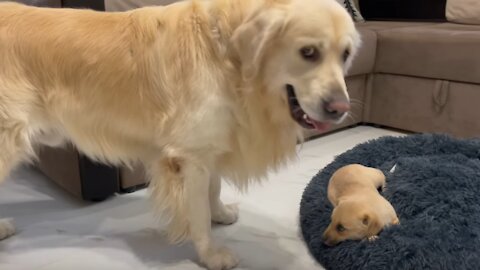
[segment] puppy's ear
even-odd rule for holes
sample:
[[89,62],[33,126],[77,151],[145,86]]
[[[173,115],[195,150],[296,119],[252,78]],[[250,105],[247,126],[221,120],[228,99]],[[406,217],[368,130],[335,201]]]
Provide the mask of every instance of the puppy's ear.
[[270,8],[272,9],[260,11],[254,14],[235,30],[231,39],[231,44],[239,57],[241,62],[241,68],[243,79],[247,81],[253,79],[257,74],[266,49],[269,43],[282,29],[286,20],[286,12],[278,8]]
[[362,219],[362,223],[366,226],[369,226],[370,220],[370,216],[367,214],[365,214]]
[[365,214],[362,219],[362,223],[366,226],[367,226],[367,235],[370,236],[374,236],[378,234],[382,229],[382,227],[380,223],[375,217],[368,214]]

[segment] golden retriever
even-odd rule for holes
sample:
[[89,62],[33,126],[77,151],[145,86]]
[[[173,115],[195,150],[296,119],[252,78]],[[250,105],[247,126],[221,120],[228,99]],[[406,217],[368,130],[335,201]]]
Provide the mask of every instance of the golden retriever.
[[352,164],[343,167],[336,171],[332,176],[329,182],[328,189],[328,199],[334,207],[331,217],[332,221],[324,232],[323,239],[324,243],[329,246],[333,246],[345,240],[359,240],[367,238],[373,241],[384,227],[400,223],[393,206],[384,197],[379,194],[378,189],[385,187],[385,176],[382,171],[358,164]]
[[[239,260],[227,249],[213,242],[210,235],[211,221],[229,225],[238,219],[238,209],[220,202],[221,178],[245,189],[251,181],[257,181],[295,156],[297,138],[301,137],[301,127],[325,130],[330,123],[342,120],[350,108],[344,75],[359,44],[359,37],[349,14],[334,0],[192,0],[161,7],[147,7],[126,12],[108,13],[85,10],[37,8],[11,3],[0,3],[0,175],[2,180],[16,164],[34,158],[35,146],[44,144],[55,146],[70,141],[81,151],[93,159],[115,165],[128,165],[138,161],[144,164],[150,179],[151,196],[157,209],[168,222],[168,235],[173,242],[192,240],[201,261],[208,269],[231,269]],[[0,239],[13,234],[12,224],[3,219],[0,224]]]

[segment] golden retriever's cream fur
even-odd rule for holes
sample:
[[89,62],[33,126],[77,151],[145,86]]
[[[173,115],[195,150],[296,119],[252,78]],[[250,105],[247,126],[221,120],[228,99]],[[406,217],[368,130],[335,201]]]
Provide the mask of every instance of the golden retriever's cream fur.
[[[227,249],[215,245],[210,237],[210,221],[228,224],[236,222],[238,209],[224,205],[219,198],[221,177],[243,189],[252,181],[257,181],[295,156],[295,143],[301,132],[300,127],[290,114],[285,85],[292,85],[305,117],[316,123],[338,120],[329,117],[322,106],[328,100],[338,99],[349,101],[343,76],[359,43],[356,30],[346,11],[333,0],[193,0],[162,7],[149,7],[121,13],[105,13],[83,10],[35,8],[13,3],[0,3],[0,178],[4,178],[16,163],[33,158],[35,146],[45,144],[53,146],[70,141],[91,158],[116,165],[127,165],[138,161],[144,164],[150,176],[152,197],[157,208],[169,222],[169,236],[173,241],[192,240],[202,263],[211,269],[230,269],[239,262]],[[305,61],[298,51],[305,46],[316,47],[321,58],[315,61]],[[10,223],[0,220],[0,239],[14,233]]]

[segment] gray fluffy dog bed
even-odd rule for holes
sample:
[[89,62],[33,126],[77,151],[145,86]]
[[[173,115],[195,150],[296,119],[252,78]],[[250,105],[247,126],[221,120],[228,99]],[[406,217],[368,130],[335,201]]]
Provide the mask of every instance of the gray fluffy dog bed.
[[[412,135],[404,137],[385,137],[359,145],[339,156],[312,179],[304,192],[300,209],[300,223],[303,237],[312,255],[327,269],[355,270],[364,269],[374,270],[393,269],[397,270],[408,269],[480,269],[480,140],[458,140],[444,135]],[[351,163],[357,163],[381,169],[387,175],[387,189],[382,194],[393,204],[402,225],[388,228],[382,231],[378,240],[371,243],[367,241],[346,241],[335,247],[327,247],[322,242],[322,234],[329,223],[332,208],[327,198],[327,186],[329,178],[336,169]],[[390,173],[391,168],[395,166],[394,172]]]

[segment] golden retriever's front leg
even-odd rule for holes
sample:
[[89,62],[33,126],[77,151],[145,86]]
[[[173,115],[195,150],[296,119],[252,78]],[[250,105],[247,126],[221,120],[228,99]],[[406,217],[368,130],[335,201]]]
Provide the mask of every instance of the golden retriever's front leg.
[[239,211],[237,205],[224,205],[220,198],[221,188],[221,178],[217,177],[212,177],[210,183],[210,206],[212,218],[212,221],[219,224],[229,225],[235,223],[238,219],[238,213]]
[[[7,118],[2,118],[0,112],[0,183],[4,181],[5,177],[9,174],[11,169],[14,167],[26,157],[33,154],[33,152],[28,150],[33,149],[30,144],[29,140],[24,138],[29,138],[26,129],[20,128],[18,127],[23,127],[23,121],[17,121]],[[15,233],[15,228],[11,219],[0,219],[0,240],[6,239]],[[8,107],[3,107],[0,103],[0,111],[15,111],[15,107],[12,109]]]
[[211,237],[211,217],[209,189],[210,189],[210,175],[206,170],[191,164],[185,164],[184,172],[186,209],[186,213],[188,217],[190,238],[193,242],[201,262],[210,270],[222,270],[234,268],[239,262],[237,258],[233,255],[231,251],[224,247],[220,247],[216,246]]
[[223,247],[215,245],[211,236],[211,224],[212,220],[210,194],[212,192],[215,194],[219,193],[219,185],[212,191],[210,186],[211,180],[210,169],[197,160],[175,155],[171,155],[147,165],[147,170],[151,179],[150,185],[152,198],[156,207],[168,222],[168,234],[170,241],[178,243],[188,239],[192,241],[199,257],[201,263],[211,270],[224,270],[234,268],[238,263],[238,259],[227,249]]

